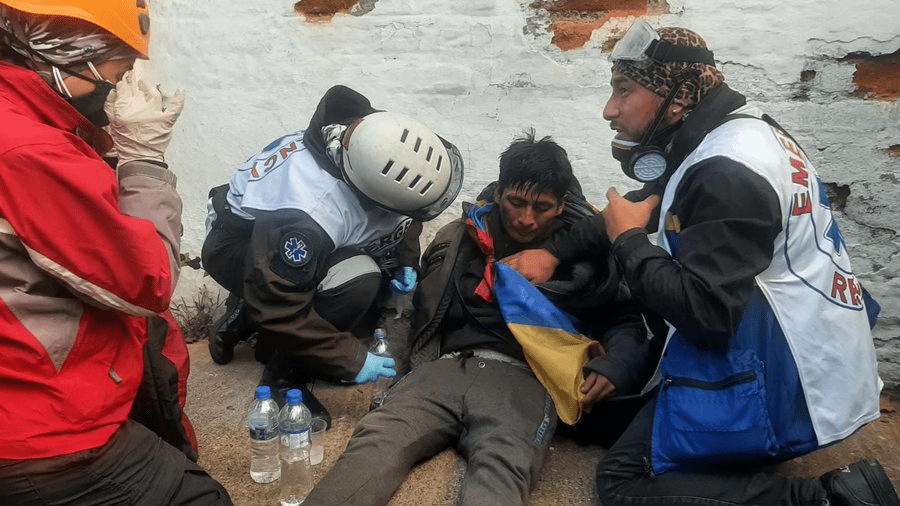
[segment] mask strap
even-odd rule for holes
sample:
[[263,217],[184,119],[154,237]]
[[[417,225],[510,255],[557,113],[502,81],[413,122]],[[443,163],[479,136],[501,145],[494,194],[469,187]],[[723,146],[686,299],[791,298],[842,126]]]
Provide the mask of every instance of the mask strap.
[[94,65],[89,60],[86,64],[88,68],[96,76],[93,79],[83,75],[74,69],[73,66],[67,65],[53,66],[55,71],[59,72],[58,67],[61,67],[63,71],[70,76],[100,86],[105,85],[114,87],[115,85],[101,76]]
[[52,74],[56,86],[58,91],[62,94],[69,98],[72,98],[72,94],[68,89],[64,82],[64,80],[58,67],[54,66],[52,68]]
[[60,67],[68,75],[88,82],[98,86],[109,86],[114,88],[115,85],[101,76],[92,62],[88,60],[85,64],[95,77],[94,79],[85,76],[76,71],[72,65],[63,65],[55,64],[38,51],[36,51],[27,44],[23,45],[27,52],[40,61],[51,66],[52,70],[52,74],[58,91],[67,97],[72,98],[71,93],[65,84]]
[[109,81],[102,77],[94,65],[91,61],[87,61],[86,64],[89,69],[93,74],[97,81],[109,83]]
[[688,78],[679,76],[679,79],[674,87],[670,91],[665,98],[663,103],[659,109],[651,126],[651,128],[646,131],[639,144],[642,147],[648,145],[652,139],[661,124],[665,114],[677,94],[685,83],[687,82]]

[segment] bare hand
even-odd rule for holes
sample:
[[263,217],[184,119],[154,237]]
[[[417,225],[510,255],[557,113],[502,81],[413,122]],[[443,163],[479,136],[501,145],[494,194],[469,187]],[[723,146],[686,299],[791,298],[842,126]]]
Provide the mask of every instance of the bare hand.
[[622,233],[635,228],[646,228],[653,210],[659,205],[660,199],[658,195],[652,195],[640,202],[632,202],[627,200],[618,193],[615,187],[610,187],[607,193],[608,204],[602,212],[610,242],[614,242]]
[[544,249],[533,249],[522,251],[499,260],[503,263],[510,266],[531,282],[536,284],[548,281],[552,276],[556,268],[559,264],[559,260],[548,251]]
[[590,412],[595,403],[614,394],[615,390],[615,386],[605,377],[595,372],[590,372],[586,378],[581,388],[581,392],[585,394],[584,398],[581,402],[581,407],[584,412]]

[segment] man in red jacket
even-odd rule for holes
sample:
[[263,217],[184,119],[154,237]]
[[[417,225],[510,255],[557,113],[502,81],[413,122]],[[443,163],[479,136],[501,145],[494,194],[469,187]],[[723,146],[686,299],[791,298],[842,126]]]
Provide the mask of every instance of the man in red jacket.
[[[167,344],[164,335],[172,325],[165,318],[178,270],[181,206],[173,175],[162,156],[184,100],[180,94],[166,102],[160,93],[135,77],[120,83],[108,117],[104,107],[109,95],[138,58],[147,58],[150,19],[144,0],[81,0],[61,1],[0,0],[0,385],[0,427],[0,504],[231,504],[227,492],[184,453],[129,416],[133,412],[143,419],[153,418],[142,398],[146,354],[152,375]],[[102,159],[114,146],[120,160],[115,171]],[[100,128],[109,123],[112,138]]]

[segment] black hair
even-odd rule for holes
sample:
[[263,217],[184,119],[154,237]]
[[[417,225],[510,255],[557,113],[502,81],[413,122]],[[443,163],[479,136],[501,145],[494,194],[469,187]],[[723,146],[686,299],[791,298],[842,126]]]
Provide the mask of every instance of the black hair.
[[536,141],[534,128],[514,140],[500,156],[498,190],[510,189],[542,193],[551,192],[561,202],[564,195],[574,181],[574,175],[566,151],[548,136]]

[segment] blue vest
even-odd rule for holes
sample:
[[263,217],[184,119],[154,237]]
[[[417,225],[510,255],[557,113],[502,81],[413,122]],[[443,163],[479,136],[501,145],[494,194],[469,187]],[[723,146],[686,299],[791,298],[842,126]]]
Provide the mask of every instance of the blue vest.
[[[689,167],[714,156],[724,156],[737,161],[764,178],[780,197],[783,227],[773,246],[773,263],[755,278],[756,291],[742,313],[740,323],[725,349],[708,349],[695,345],[670,326],[665,351],[655,378],[659,388],[652,435],[652,463],[655,474],[672,470],[711,471],[733,463],[765,464],[795,457],[844,438],[879,416],[879,396],[881,387],[866,305],[860,285],[853,274],[843,239],[831,212],[824,189],[810,161],[791,138],[766,122],[751,118],[732,119],[712,131],[678,168],[668,183],[661,204],[658,244],[678,260],[678,233],[666,228],[666,216],[679,183]],[[759,111],[745,107],[737,112],[760,117]]]

